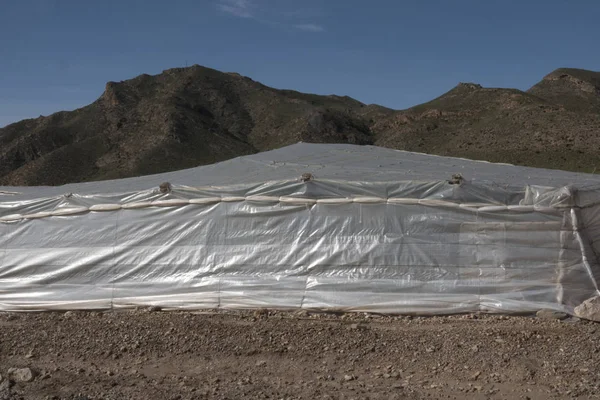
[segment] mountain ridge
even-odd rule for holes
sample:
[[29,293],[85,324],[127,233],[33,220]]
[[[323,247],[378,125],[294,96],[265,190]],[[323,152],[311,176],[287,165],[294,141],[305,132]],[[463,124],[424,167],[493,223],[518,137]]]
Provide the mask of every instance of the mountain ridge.
[[600,149],[600,72],[564,68],[553,71],[528,90],[486,88],[474,83],[461,83],[435,99],[404,110],[394,110],[374,104],[366,104],[347,96],[317,95],[272,88],[236,73],[226,73],[196,65],[191,67],[168,69],[157,75],[144,74],[122,82],[108,82],[102,95],[90,104],[73,111],[63,111],[44,117],[19,121],[0,129],[0,185],[57,185],[73,182],[120,178],[176,170],[220,161],[237,156],[273,149],[297,142],[369,144],[405,150],[532,166],[591,172],[595,169]]

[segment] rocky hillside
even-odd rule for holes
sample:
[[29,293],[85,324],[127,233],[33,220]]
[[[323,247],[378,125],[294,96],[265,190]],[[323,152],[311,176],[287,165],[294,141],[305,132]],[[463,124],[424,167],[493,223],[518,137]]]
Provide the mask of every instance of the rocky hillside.
[[590,79],[567,89],[562,79],[554,80],[555,72],[527,92],[514,89],[484,88],[476,84],[460,84],[440,97],[429,102],[403,111],[396,112],[375,122],[371,128],[377,133],[376,143],[382,146],[422,152],[531,166],[589,172],[600,169],[600,109],[596,110],[594,102],[600,104],[600,84],[594,98],[588,91],[594,81]]
[[224,73],[199,66],[167,70],[156,76],[142,75],[128,81],[108,83],[102,96],[92,104],[77,110],[19,122],[0,129],[0,185],[56,185],[70,182],[117,178],[175,170],[218,161],[237,156],[271,149],[301,141],[309,142],[370,144],[407,150],[536,166],[593,172],[600,163],[600,73],[570,69],[556,70],[526,92],[513,89],[488,89],[475,84],[461,84],[439,98],[407,110],[396,111],[375,105],[366,105],[348,97],[320,96],[270,88],[238,74]]
[[531,88],[528,93],[532,94],[576,112],[586,111],[600,113],[600,72],[595,72],[578,69],[561,68],[549,74],[539,83]]

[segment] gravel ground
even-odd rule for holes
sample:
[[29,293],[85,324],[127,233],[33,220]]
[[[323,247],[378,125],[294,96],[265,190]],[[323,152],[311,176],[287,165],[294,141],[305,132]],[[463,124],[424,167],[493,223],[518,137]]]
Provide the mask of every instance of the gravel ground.
[[569,318],[562,321],[542,318],[477,315],[423,318],[393,317],[359,314],[342,315],[275,312],[167,312],[139,310],[116,312],[83,312],[18,314],[0,313],[0,399],[385,399],[419,399],[423,398],[456,399],[535,399],[600,398],[600,324]]

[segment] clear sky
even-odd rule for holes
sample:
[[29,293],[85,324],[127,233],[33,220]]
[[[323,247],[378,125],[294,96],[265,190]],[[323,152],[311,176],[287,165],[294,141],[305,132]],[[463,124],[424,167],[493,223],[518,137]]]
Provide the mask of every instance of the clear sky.
[[121,81],[143,73],[156,74],[167,68],[198,64],[230,72],[237,72],[274,87],[324,94],[348,95],[366,103],[377,103],[394,108],[405,108],[434,98],[462,81],[479,83],[485,86],[528,88],[554,69],[563,66],[600,70],[600,0],[232,0],[0,0],[0,126],[22,119],[82,107],[100,96],[107,81]]

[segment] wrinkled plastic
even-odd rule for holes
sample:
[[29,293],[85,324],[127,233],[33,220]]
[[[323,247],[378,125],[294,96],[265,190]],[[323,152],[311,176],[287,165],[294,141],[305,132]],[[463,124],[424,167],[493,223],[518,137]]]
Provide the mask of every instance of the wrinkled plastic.
[[[235,308],[319,309],[392,313],[441,314],[478,311],[495,312],[532,312],[545,307],[568,312],[587,299],[599,294],[600,270],[600,178],[594,175],[537,169],[418,154],[366,146],[298,144],[289,147],[188,170],[138,178],[50,187],[0,187],[0,310],[113,309],[149,305],[180,309]],[[463,181],[450,183],[452,174],[460,173]],[[312,181],[300,179],[303,173],[312,173]],[[169,181],[166,193],[159,185]]]

